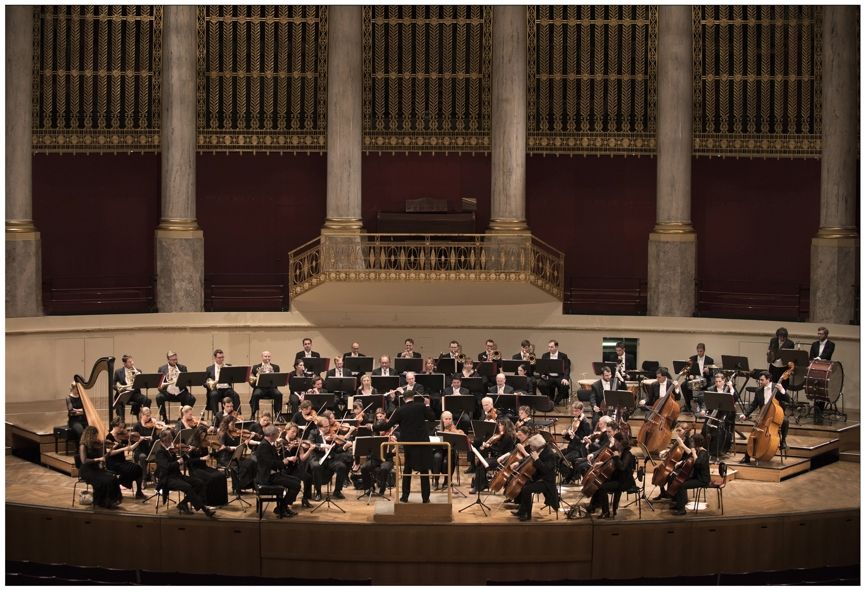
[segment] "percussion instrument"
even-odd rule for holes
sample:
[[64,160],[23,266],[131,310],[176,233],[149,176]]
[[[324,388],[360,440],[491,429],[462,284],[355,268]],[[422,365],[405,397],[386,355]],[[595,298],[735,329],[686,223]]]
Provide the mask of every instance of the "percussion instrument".
[[706,385],[706,379],[701,376],[696,376],[688,380],[688,384],[692,391],[698,391],[703,390]]
[[641,383],[640,381],[627,381],[626,386],[627,390],[631,392],[636,400],[639,395]]
[[842,392],[844,380],[844,371],[840,361],[812,360],[806,374],[805,387],[806,397],[811,400],[821,400],[832,404],[836,403]]
[[580,379],[582,380],[578,380],[578,384],[580,385],[581,389],[588,391],[592,389],[592,386],[596,380],[590,379]]

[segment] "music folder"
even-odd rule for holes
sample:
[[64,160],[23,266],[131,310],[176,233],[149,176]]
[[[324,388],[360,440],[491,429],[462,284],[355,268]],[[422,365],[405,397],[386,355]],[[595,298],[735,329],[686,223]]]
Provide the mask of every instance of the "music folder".
[[383,376],[378,376],[374,375],[370,377],[372,385],[378,392],[383,393],[396,389],[400,384],[400,377],[395,375]]
[[506,377],[506,384],[512,386],[515,392],[520,392],[529,393],[529,380],[528,376],[508,375]]
[[390,437],[384,436],[357,436],[353,442],[353,456],[357,459],[362,459],[368,456],[371,456],[382,461],[381,444],[388,441]]
[[518,406],[518,399],[519,395],[514,393],[506,394],[496,394],[495,392],[487,394],[493,399],[494,408],[508,410],[513,410],[516,414]]
[[558,374],[560,376],[564,376],[564,359],[558,359],[553,360],[549,359],[537,359],[536,364],[535,371],[537,374],[546,375]]
[[185,372],[179,374],[175,385],[182,390],[190,386],[204,386],[207,379],[207,372]]
[[256,387],[259,388],[269,388],[267,389],[282,387],[288,385],[289,377],[290,373],[259,373],[257,377]]
[[325,390],[332,392],[354,393],[356,389],[356,378],[352,377],[338,377],[332,376],[325,379],[324,386]]
[[251,371],[251,366],[225,366],[220,369],[218,384],[233,384],[237,383],[248,382]]
[[439,431],[435,434],[441,437],[443,441],[449,443],[452,449],[458,451],[464,451],[468,450],[468,445],[467,436],[463,434],[445,432],[443,431]]
[[140,373],[135,376],[132,386],[132,390],[136,390],[154,388],[159,388],[162,384],[164,378],[163,374],[155,373],[150,374]]
[[356,395],[353,399],[353,403],[358,402],[362,404],[362,408],[369,414],[375,413],[376,409],[380,408],[385,409],[385,396],[380,394],[375,394],[373,395]]
[[443,410],[447,410],[452,413],[455,425],[462,413],[464,416],[473,417],[476,405],[476,401],[473,396],[455,395],[448,395],[442,397],[442,402]]
[[320,408],[326,407],[330,407],[334,406],[335,396],[333,393],[324,394],[323,392],[319,394],[307,394],[304,396],[304,400],[308,400],[312,403],[313,407],[318,413]]
[[683,369],[690,363],[687,361],[675,360],[672,362],[673,368],[673,375],[677,375],[684,370]]
[[725,392],[705,391],[704,393],[704,402],[708,411],[718,410],[726,412],[735,412],[734,395]]
[[610,362],[600,361],[602,362],[592,362],[593,373],[597,376],[602,376],[604,367],[606,366],[610,369],[612,373],[615,372],[616,365],[616,361]]
[[456,359],[449,357],[443,357],[436,360],[436,371],[450,376],[458,372],[457,361]]
[[364,356],[364,357],[343,357],[344,368],[359,376],[366,373],[372,373],[373,369],[373,358]]
[[529,361],[518,359],[504,359],[500,361],[501,371],[505,373],[516,373],[519,366],[523,364],[530,365]]
[[498,370],[497,362],[493,361],[480,361],[476,363],[475,368],[479,375],[488,378],[490,382],[495,381],[495,377]]
[[424,358],[408,358],[398,357],[394,359],[394,368],[397,373],[402,374],[411,371],[416,373],[421,373],[423,370],[424,362]]
[[748,358],[744,356],[721,355],[722,363],[722,368],[729,371],[734,370],[745,372],[750,371]]
[[487,440],[493,435],[496,429],[497,423],[495,422],[479,420],[472,420],[471,422],[476,439],[480,439]]
[[319,375],[329,370],[330,358],[326,357],[304,357],[298,359],[304,361],[304,366],[307,371],[311,371],[315,374]]
[[461,386],[469,390],[469,392],[477,397],[482,397],[487,393],[484,385],[483,378],[479,377],[473,377],[471,378],[462,378],[461,382]]
[[295,375],[291,375],[290,380],[289,378],[290,391],[295,392],[305,392],[311,388],[313,383],[313,378],[309,377],[303,377]]
[[441,394],[445,386],[445,375],[441,373],[425,374],[416,374],[416,382],[424,388],[425,393],[432,395]]
[[609,410],[618,407],[629,409],[634,409],[636,405],[634,395],[628,390],[611,390],[603,392],[606,406]]

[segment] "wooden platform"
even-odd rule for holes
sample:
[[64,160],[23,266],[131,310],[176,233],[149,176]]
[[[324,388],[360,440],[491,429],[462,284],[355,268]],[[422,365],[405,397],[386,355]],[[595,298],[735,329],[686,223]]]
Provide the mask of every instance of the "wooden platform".
[[57,453],[51,451],[41,453],[41,464],[67,475],[74,477],[78,477],[78,470],[75,466],[74,460],[74,456],[68,455],[61,453]]
[[396,503],[384,501],[376,502],[373,517],[373,521],[377,523],[400,524],[414,524],[449,523],[453,520],[452,503],[444,502],[433,502],[425,504],[413,503]]
[[780,482],[787,479],[810,470],[811,460],[807,458],[799,458],[789,457],[784,459],[784,464],[779,458],[779,456],[775,456],[772,460],[763,462],[756,464],[753,459],[750,464],[736,464],[736,468],[740,479],[745,480],[754,480],[766,482]]
[[[788,457],[805,458],[811,458],[821,456],[827,454],[832,454],[838,456],[840,444],[838,437],[831,438],[799,435],[789,435],[787,439],[788,448],[787,453]],[[739,453],[744,453],[746,449],[746,441],[738,439],[734,447],[735,451]]]

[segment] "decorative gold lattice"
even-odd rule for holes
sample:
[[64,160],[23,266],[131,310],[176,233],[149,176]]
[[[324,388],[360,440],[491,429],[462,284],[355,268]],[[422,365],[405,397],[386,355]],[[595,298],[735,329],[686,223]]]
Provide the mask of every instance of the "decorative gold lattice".
[[200,151],[228,152],[322,152],[326,151],[327,87],[327,7],[315,6],[203,6],[198,8],[198,147]]
[[363,149],[370,152],[490,152],[490,68],[492,33],[492,8],[479,6],[419,6],[376,6],[363,8],[364,79],[363,92]]
[[694,153],[701,155],[759,157],[821,157],[821,30],[822,8],[814,6],[726,6],[694,6]]
[[33,148],[35,152],[152,152],[159,151],[162,8],[154,6],[62,6],[34,6],[33,121]]
[[657,7],[637,6],[531,6],[527,8],[528,103],[527,108],[528,126],[527,149],[529,153],[582,154],[653,154],[655,150]]

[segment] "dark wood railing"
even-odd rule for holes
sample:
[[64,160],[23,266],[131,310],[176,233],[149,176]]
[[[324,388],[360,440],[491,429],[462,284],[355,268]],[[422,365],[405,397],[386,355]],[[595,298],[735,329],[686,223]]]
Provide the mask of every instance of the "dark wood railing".
[[623,315],[646,315],[647,309],[647,292],[645,280],[636,278],[615,278],[581,277],[567,280],[564,297],[563,308],[564,314],[600,314]]
[[205,276],[205,288],[204,301],[205,311],[287,311],[289,307],[289,300],[288,277],[284,274],[214,274]]
[[[696,286],[696,316],[708,317],[739,318],[771,320],[807,321],[809,317],[809,288],[793,283],[768,283],[725,281],[697,281]],[[760,292],[755,291],[756,286],[761,288]]]
[[103,314],[144,313],[156,312],[155,293],[155,278],[135,276],[104,276],[95,278],[61,277],[46,279],[43,284],[43,307],[45,315]]

